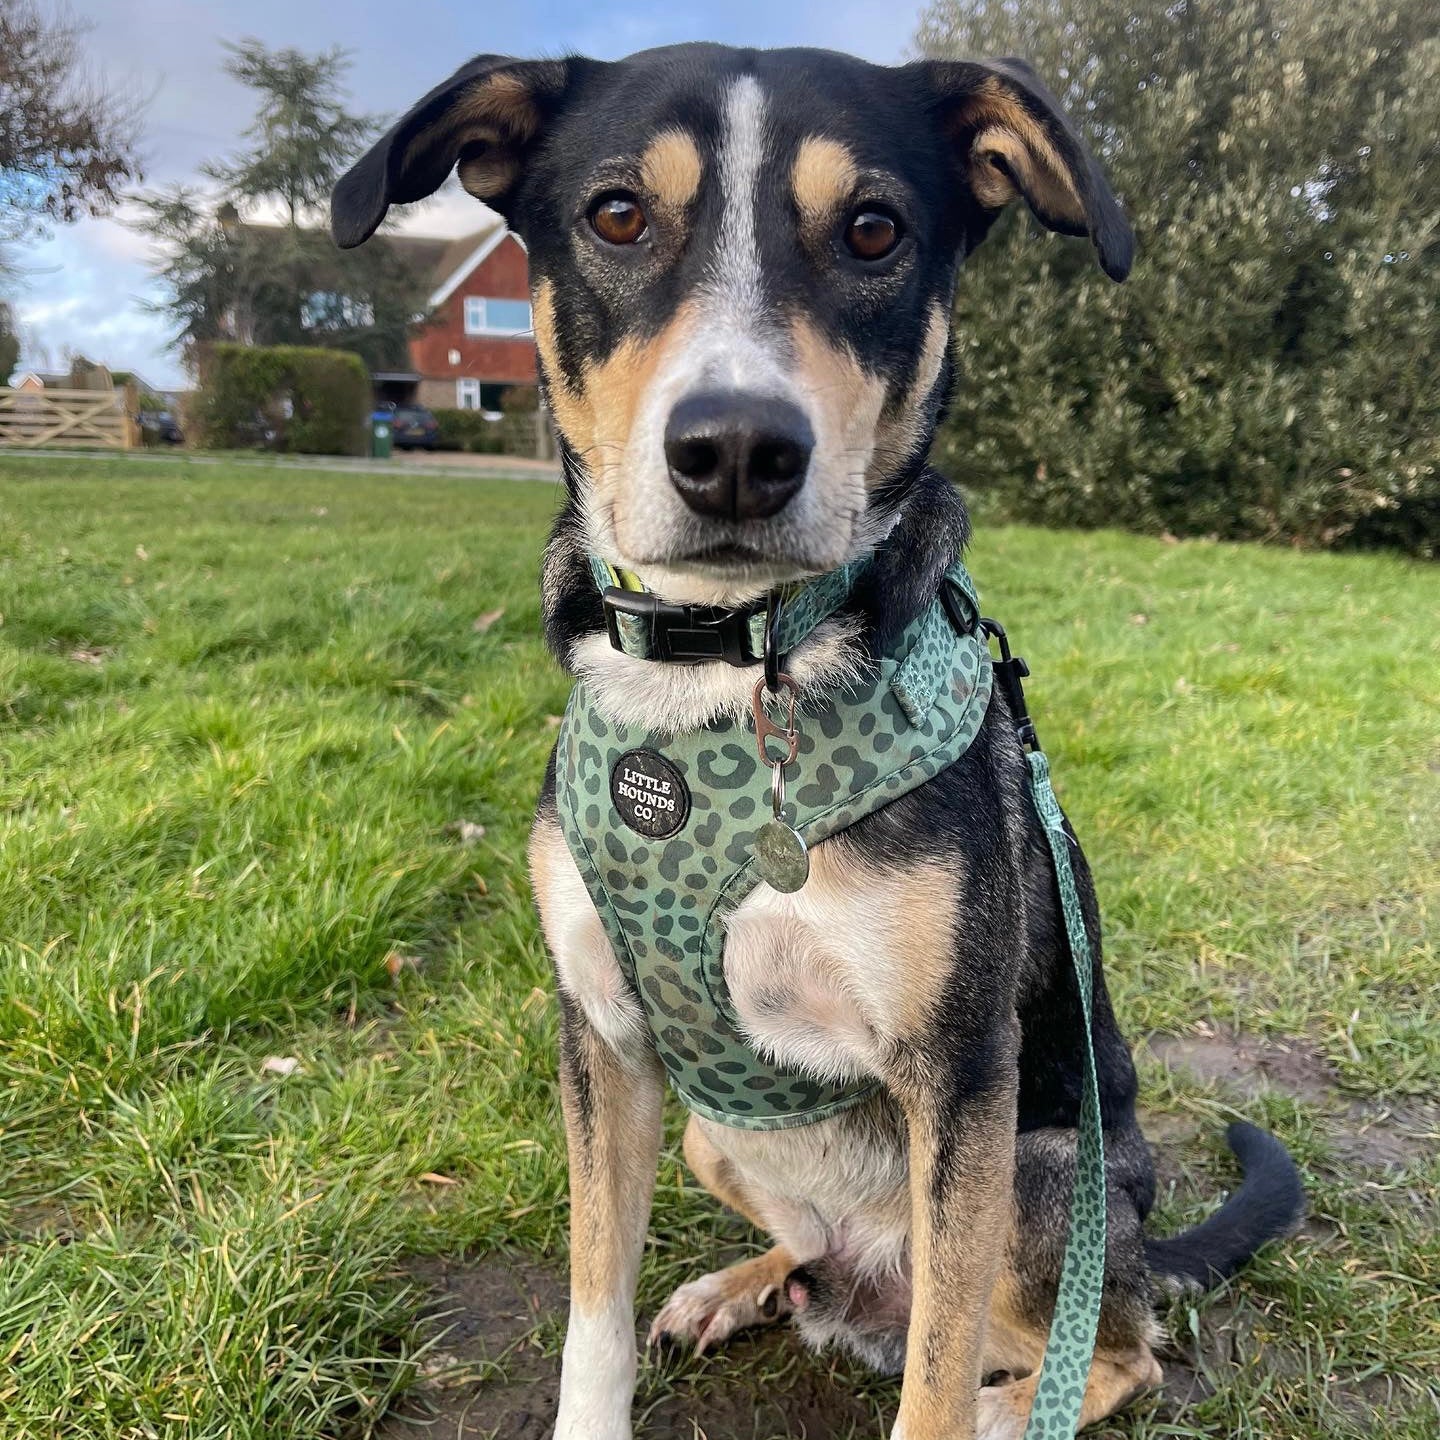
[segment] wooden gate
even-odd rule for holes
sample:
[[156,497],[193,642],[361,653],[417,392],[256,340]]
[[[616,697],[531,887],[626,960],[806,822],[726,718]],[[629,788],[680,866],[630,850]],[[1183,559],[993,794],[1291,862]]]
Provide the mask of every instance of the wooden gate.
[[0,388],[0,448],[129,448],[133,443],[133,422],[125,412],[123,392],[72,390],[21,390]]

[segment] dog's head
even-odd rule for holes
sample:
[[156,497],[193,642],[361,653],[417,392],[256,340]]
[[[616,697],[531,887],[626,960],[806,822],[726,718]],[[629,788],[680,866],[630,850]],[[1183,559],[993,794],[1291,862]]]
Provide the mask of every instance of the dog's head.
[[1132,234],[1103,177],[1050,94],[1023,62],[922,62],[887,68],[825,51],[751,51],[693,44],[643,53],[616,63],[479,56],[419,102],[341,181],[333,200],[333,233],[346,248],[365,241],[392,206],[430,195],[456,167],[465,188],[501,213],[528,247],[542,375],[595,551],[675,601],[728,602],[842,563],[879,539],[908,480],[921,466],[948,383],[949,316],[957,267],[1008,203],[1021,198],[1047,228],[1091,238],[1101,267],[1118,281],[1131,266]]

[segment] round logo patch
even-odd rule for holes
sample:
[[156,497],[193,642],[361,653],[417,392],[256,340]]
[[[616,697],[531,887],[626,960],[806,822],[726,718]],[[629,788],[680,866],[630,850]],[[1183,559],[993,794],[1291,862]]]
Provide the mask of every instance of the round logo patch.
[[678,833],[687,824],[691,803],[690,792],[677,768],[662,756],[652,751],[640,749],[624,753],[616,763],[611,775],[611,795],[615,808],[626,825],[635,832],[652,839],[666,839]]

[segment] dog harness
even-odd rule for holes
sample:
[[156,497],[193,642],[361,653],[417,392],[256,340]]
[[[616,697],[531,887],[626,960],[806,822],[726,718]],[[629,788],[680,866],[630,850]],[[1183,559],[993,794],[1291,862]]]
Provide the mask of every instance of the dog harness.
[[[562,723],[556,761],[557,795],[563,831],[626,977],[640,999],[661,1060],[684,1104],[710,1121],[752,1130],[788,1128],[818,1121],[867,1099],[877,1089],[874,1081],[829,1082],[761,1057],[742,1035],[724,976],[725,921],[760,881],[752,841],[770,814],[771,768],[760,760],[751,723],[724,717],[693,733],[671,734],[613,722],[600,712],[583,682],[576,687]],[[799,718],[791,824],[810,848],[915,788],[961,757],[978,731],[991,693],[991,663],[971,579],[958,561],[944,576],[966,629],[958,628],[939,597],[906,628],[868,676]],[[856,572],[843,569],[787,598],[779,609],[784,650],[826,618],[848,597]],[[644,655],[651,642],[643,619],[620,613],[620,647]]]
[[[782,764],[794,763],[802,779],[795,793],[794,829],[810,845],[835,835],[955,763],[976,737],[995,685],[1005,690],[1027,765],[1031,796],[1051,853],[1064,926],[1081,1000],[1084,1071],[1069,1230],[1055,1309],[1024,1440],[1072,1440],[1078,1427],[1102,1303],[1107,1224],[1105,1162],[1092,1031],[1093,958],[1070,856],[1071,841],[1020,684],[1029,667],[1011,652],[1003,626],[981,618],[974,585],[959,560],[946,571],[937,599],[909,624],[868,675],[783,729],[763,717],[761,688],[778,689],[777,653],[783,654],[843,604],[859,572],[855,566],[832,572],[772,602],[766,615],[727,614],[663,605],[596,559],[591,567],[604,596],[611,644],[645,660],[725,659],[734,664],[766,664],[754,709],[756,732],[729,718],[692,733],[672,734],[614,723],[599,711],[583,682],[576,686],[562,723],[556,752],[556,793],[562,829],[624,973],[637,994],[672,1085],[690,1110],[719,1123],[749,1129],[780,1129],[819,1121],[868,1099],[876,1081],[827,1082],[760,1057],[740,1032],[722,968],[725,921],[760,881],[754,839],[763,826],[767,763],[774,763],[774,812],[780,820]],[[766,731],[790,739],[788,759],[771,761]]]

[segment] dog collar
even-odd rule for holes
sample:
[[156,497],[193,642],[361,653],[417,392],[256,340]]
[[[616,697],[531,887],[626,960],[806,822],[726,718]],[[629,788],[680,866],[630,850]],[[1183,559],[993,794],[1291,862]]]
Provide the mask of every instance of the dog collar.
[[609,640],[614,649],[636,658],[673,663],[692,663],[720,660],[737,667],[755,665],[764,660],[767,624],[774,622],[773,653],[784,656],[845,603],[869,561],[858,560],[805,582],[785,586],[751,605],[732,608],[673,604],[645,590],[635,576],[591,555],[589,566],[601,592]]

